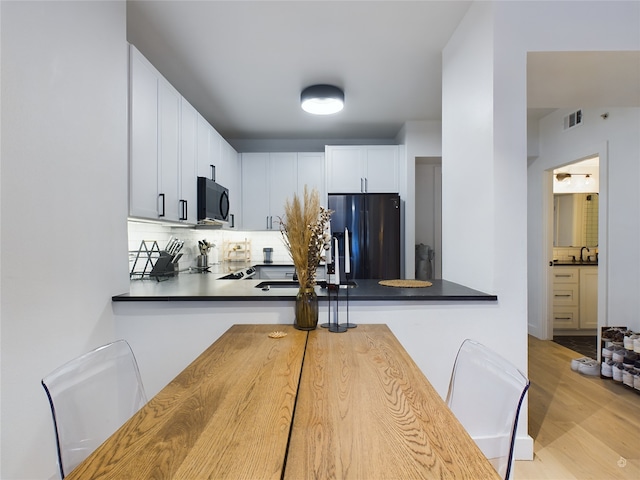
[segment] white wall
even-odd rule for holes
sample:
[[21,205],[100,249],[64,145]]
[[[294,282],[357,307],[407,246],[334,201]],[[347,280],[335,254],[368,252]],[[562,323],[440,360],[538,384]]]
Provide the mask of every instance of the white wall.
[[416,157],[441,157],[442,151],[441,130],[442,126],[440,121],[410,121],[405,123],[395,140],[404,146],[404,153],[401,157],[401,166],[402,170],[401,179],[402,186],[400,194],[404,205],[403,218],[404,226],[403,230],[405,235],[403,248],[404,252],[404,278],[415,278],[415,250],[416,236],[415,213],[416,180],[415,161]]
[[[529,167],[528,190],[528,233],[529,333],[543,338],[546,333],[543,325],[546,321],[546,293],[542,289],[549,259],[543,250],[543,244],[548,235],[544,230],[542,192],[551,188],[551,178],[543,178],[542,173],[545,169],[584,157],[589,152],[600,149],[604,156],[610,157],[609,166],[618,178],[609,190],[611,206],[607,207],[607,199],[602,196],[602,188],[607,189],[606,176],[601,176],[600,212],[606,209],[614,219],[608,226],[600,224],[601,237],[612,242],[607,249],[611,257],[607,268],[607,252],[600,246],[599,275],[605,275],[616,287],[610,284],[599,300],[599,310],[607,304],[617,313],[608,312],[602,322],[633,325],[632,315],[638,328],[638,260],[626,239],[638,238],[633,233],[638,231],[638,199],[627,187],[638,182],[638,137],[637,114],[632,111],[625,113],[627,125],[619,116],[594,129],[601,111],[587,111],[587,116],[598,117],[563,135],[555,134],[550,138],[552,128],[539,126],[540,158]],[[516,2],[504,6],[512,31],[518,32],[519,48],[525,51],[640,51],[640,2],[595,1],[591,2]],[[620,205],[625,205],[624,219],[615,220],[615,216],[620,214]],[[569,111],[555,112],[551,118],[565,115]],[[624,165],[635,165],[630,171]],[[548,116],[542,123],[552,121]],[[621,221],[628,227],[620,227]],[[631,194],[629,201],[625,200]]]
[[[532,305],[541,305],[536,309],[530,308],[530,332],[542,337],[547,319],[544,303],[544,278],[548,272],[544,243],[549,243],[550,239],[542,237],[542,226],[548,222],[549,215],[543,195],[550,195],[544,187],[549,175],[548,171],[559,165],[601,151],[605,155],[600,161],[606,184],[601,184],[600,200],[601,204],[599,259],[599,325],[625,325],[634,330],[640,330],[640,301],[637,294],[640,290],[640,251],[637,246],[640,235],[640,192],[637,186],[640,180],[640,108],[583,108],[584,121],[581,126],[565,132],[561,127],[561,119],[570,110],[559,110],[540,120],[540,156],[529,166],[529,241],[536,244],[530,263],[530,301]],[[600,115],[609,112],[609,117],[605,121]]]
[[[637,49],[640,32],[638,2],[528,2],[479,2],[473,4],[443,52],[443,278],[497,294],[500,308],[495,311],[495,333],[504,343],[500,352],[526,372],[527,359],[527,259],[533,256],[527,243],[527,149],[526,100],[526,55],[528,51]],[[520,434],[526,430],[521,422]]]
[[[492,339],[494,348],[523,371],[527,372],[526,290],[526,101],[524,52],[511,49],[518,39],[508,38],[509,20],[502,17],[502,3],[481,2],[472,4],[467,14],[443,51],[442,194],[443,278],[498,295],[498,307],[492,313],[491,322],[484,321],[484,331],[475,332],[479,341],[485,343]],[[527,433],[527,407],[525,403],[518,429],[519,447],[516,451],[517,458],[532,458],[533,444]],[[463,325],[481,312],[472,311],[459,320]]]
[[127,289],[127,58],[125,2],[1,2],[1,42],[2,133],[1,160],[1,277],[1,417],[2,439],[0,477],[4,479],[32,479],[53,477],[56,473],[54,433],[48,402],[39,380],[53,368],[79,354],[115,338],[110,296]]

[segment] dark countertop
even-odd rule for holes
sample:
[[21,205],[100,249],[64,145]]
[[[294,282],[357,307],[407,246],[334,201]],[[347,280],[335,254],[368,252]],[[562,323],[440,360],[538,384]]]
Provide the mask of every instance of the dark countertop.
[[[190,274],[186,273],[158,282],[154,279],[134,280],[130,282],[130,292],[111,297],[114,302],[174,301],[272,301],[293,300],[298,290],[298,287],[273,287],[266,291],[256,287],[262,280],[218,280],[216,274]],[[356,280],[357,287],[349,289],[349,300],[358,301],[397,301],[406,300],[429,301],[497,301],[497,296],[485,293],[445,280],[432,280],[433,286],[424,288],[399,288],[380,286],[377,280]],[[321,301],[326,300],[328,291],[318,286],[316,290]],[[339,295],[346,299],[347,289],[341,288]]]
[[593,266],[597,267],[598,266],[598,262],[586,262],[574,261],[576,262],[568,261],[564,261],[560,262],[558,261],[554,261],[552,266],[569,266],[573,267],[580,266]]

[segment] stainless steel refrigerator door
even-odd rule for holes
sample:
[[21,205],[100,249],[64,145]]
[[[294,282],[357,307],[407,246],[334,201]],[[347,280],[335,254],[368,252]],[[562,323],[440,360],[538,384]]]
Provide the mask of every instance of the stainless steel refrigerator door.
[[338,238],[340,254],[340,271],[341,279],[345,279],[344,236],[345,227],[348,228],[350,237],[350,256],[351,272],[349,276],[350,279],[361,278],[366,278],[365,273],[366,258],[365,257],[365,206],[363,194],[342,194],[340,195],[330,194],[328,201],[328,208],[333,211],[331,218],[331,226],[332,236]]
[[393,279],[400,278],[400,200],[398,195],[392,194],[367,194],[366,199],[366,230],[365,235],[366,241],[365,248],[367,259],[365,272],[368,278],[379,279]]
[[344,256],[344,230],[346,226],[349,230],[350,238],[351,268],[350,279],[388,279],[399,278],[400,272],[400,202],[398,194],[347,194],[341,195],[329,194],[328,208],[334,211],[331,218],[332,235],[339,239],[341,279],[345,279],[344,270],[345,261]]

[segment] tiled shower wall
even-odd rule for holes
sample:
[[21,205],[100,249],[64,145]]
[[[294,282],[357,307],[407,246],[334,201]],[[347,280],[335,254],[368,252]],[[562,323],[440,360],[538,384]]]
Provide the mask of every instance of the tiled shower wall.
[[250,254],[251,263],[263,263],[264,255],[262,249],[268,247],[273,248],[272,260],[276,263],[292,263],[289,254],[284,245],[281,234],[278,230],[261,232],[249,231],[236,231],[217,229],[198,229],[187,227],[173,226],[150,223],[130,221],[128,227],[130,270],[136,253],[144,240],[151,247],[153,241],[156,241],[160,250],[164,249],[172,236],[185,242],[181,252],[183,256],[180,260],[180,270],[187,269],[192,266],[196,266],[196,257],[200,254],[197,241],[205,239],[216,246],[209,252],[209,263],[222,263],[224,242],[243,242],[248,239],[251,245]]
[[585,240],[586,245],[598,245],[598,229],[599,207],[599,196],[596,194],[587,194],[585,200],[585,204],[583,212],[584,217],[583,220]]

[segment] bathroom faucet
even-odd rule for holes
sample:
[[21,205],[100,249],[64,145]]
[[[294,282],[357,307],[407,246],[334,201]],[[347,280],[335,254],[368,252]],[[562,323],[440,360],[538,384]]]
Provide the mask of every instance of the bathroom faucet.
[[580,251],[580,262],[583,262],[583,252],[586,248],[587,252],[590,252],[589,248],[585,246],[583,246]]

